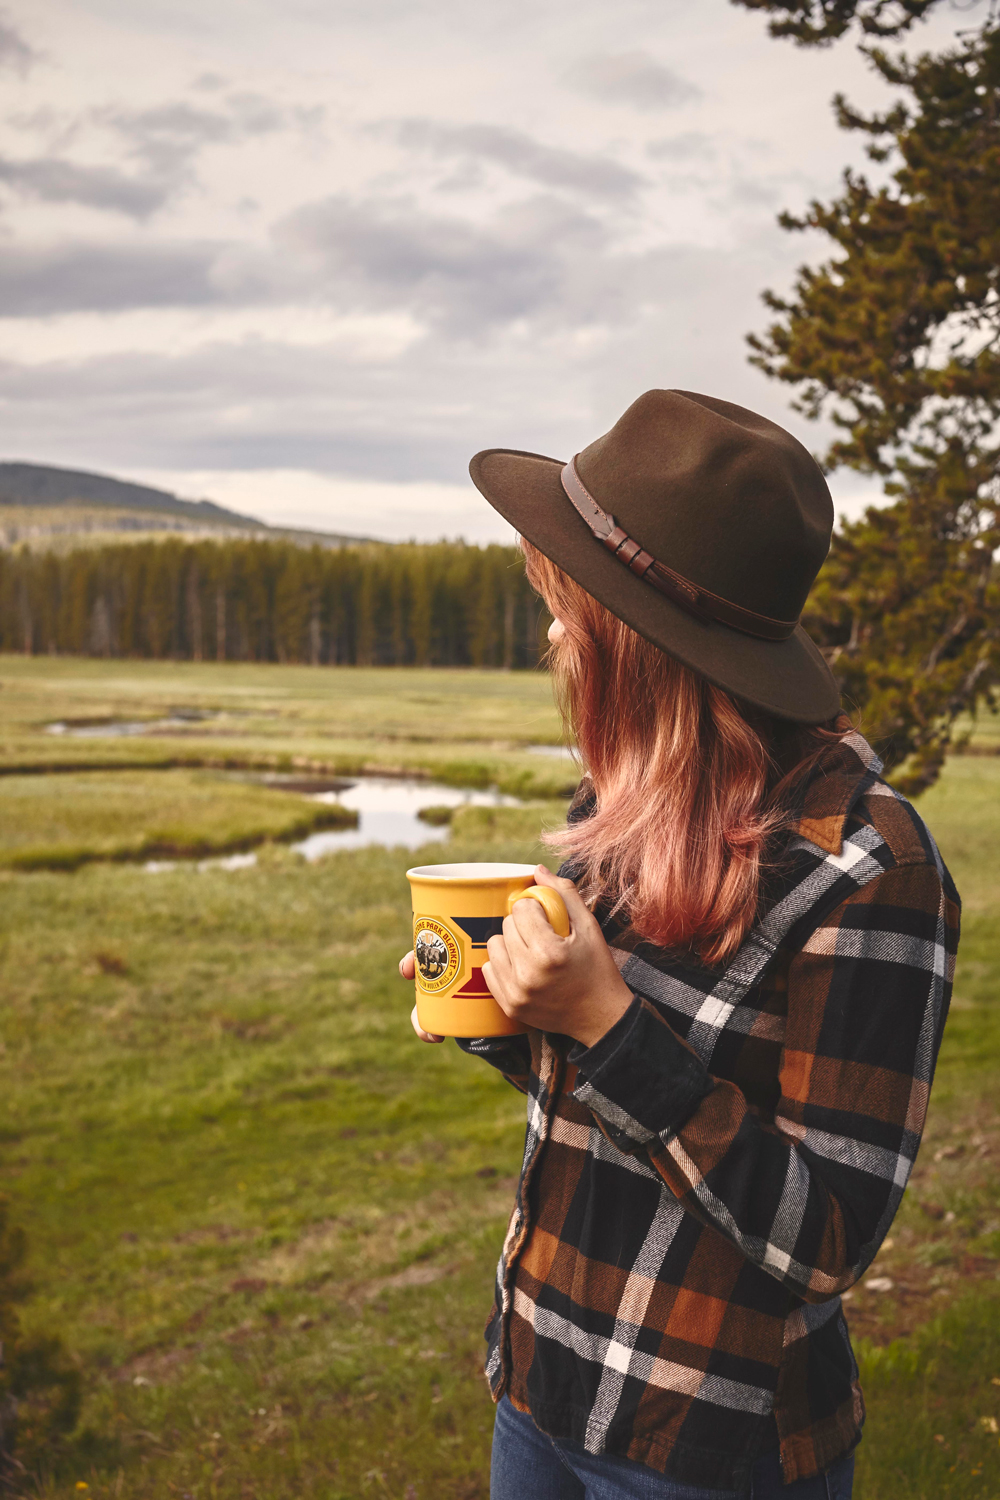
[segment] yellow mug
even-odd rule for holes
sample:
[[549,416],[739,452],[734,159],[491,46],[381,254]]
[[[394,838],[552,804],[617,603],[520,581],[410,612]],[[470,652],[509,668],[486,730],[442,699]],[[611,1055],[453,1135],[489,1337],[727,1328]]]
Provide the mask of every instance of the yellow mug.
[[534,867],[520,864],[473,862],[414,867],[407,871],[412,893],[416,996],[419,1025],[428,1033],[454,1037],[496,1036],[522,1033],[528,1029],[510,1020],[492,997],[483,979],[482,966],[487,960],[487,940],[502,931],[502,923],[518,899],[529,898],[539,901],[557,935],[565,937],[570,933],[569,915],[561,895],[553,888],[534,884]]

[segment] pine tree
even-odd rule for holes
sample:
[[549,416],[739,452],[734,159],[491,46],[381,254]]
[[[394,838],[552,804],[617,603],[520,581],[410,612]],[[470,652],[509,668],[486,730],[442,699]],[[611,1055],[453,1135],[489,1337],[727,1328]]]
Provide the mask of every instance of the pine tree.
[[250,540],[190,544],[174,538],[37,556],[26,550],[0,554],[0,649],[193,659],[284,661],[317,664],[534,666],[539,656],[532,635],[537,612],[518,551],[496,545],[483,549],[452,543],[302,549],[291,543]]
[[307,554],[299,548],[279,557],[274,588],[274,607],[273,640],[276,660],[298,662],[304,660],[307,649],[306,638],[311,603],[307,567]]
[[203,657],[203,629],[201,579],[197,551],[193,551],[192,555],[186,560],[185,575],[190,653],[193,660],[201,661]]
[[791,37],[801,45],[822,45],[840,39],[856,20],[863,35],[886,39],[900,36],[928,14],[941,0],[733,0],[744,8],[785,17],[770,22],[769,30],[775,37]]
[[416,666],[424,667],[430,664],[433,606],[429,556],[426,547],[414,547],[411,574],[412,603],[411,608],[411,630],[413,657]]
[[871,737],[887,745],[901,785],[915,792],[936,779],[958,716],[989,702],[1000,679],[1000,587],[993,559],[1000,544],[1000,351],[996,333],[1000,291],[1000,28],[991,23],[940,55],[893,59],[877,47],[863,49],[877,72],[904,95],[888,112],[865,117],[840,97],[834,102],[842,128],[866,134],[870,158],[892,170],[874,186],[863,174],[846,171],[842,195],[827,205],[814,202],[802,217],[781,216],[785,229],[820,231],[835,250],[825,265],[800,268],[791,298],[764,298],[778,317],[764,335],[751,338],[754,362],[769,375],[798,388],[797,408],[813,419],[826,414],[840,431],[825,460],[880,476],[894,506],[841,529],[810,607],[809,621]]
[[473,560],[470,582],[469,612],[471,623],[469,649],[470,661],[477,667],[493,666],[497,652],[497,617],[501,599],[494,559],[488,549]]

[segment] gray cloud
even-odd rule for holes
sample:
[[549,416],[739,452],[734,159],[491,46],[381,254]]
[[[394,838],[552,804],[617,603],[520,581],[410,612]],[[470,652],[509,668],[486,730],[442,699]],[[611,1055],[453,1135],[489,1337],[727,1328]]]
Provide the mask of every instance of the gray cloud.
[[25,317],[80,311],[109,311],[141,307],[205,305],[222,299],[210,276],[218,248],[204,244],[166,244],[156,246],[64,245],[49,249],[20,248],[0,250],[0,316]]
[[[6,454],[109,472],[298,469],[383,481],[435,480],[464,485],[469,454],[495,444],[568,456],[607,428],[643,388],[668,385],[715,392],[791,424],[811,444],[824,436],[786,414],[787,392],[745,365],[744,330],[761,327],[760,288],[787,289],[803,248],[751,202],[753,182],[777,186],[789,206],[831,189],[848,150],[824,102],[836,87],[863,92],[869,75],[854,50],[795,59],[725,0],[686,3],[502,0],[491,8],[425,0],[283,0],[194,7],[55,0],[57,68],[37,66],[23,85],[9,69],[30,63],[28,43],[0,28],[0,56],[23,135],[1,149],[0,312],[52,318],[11,333],[0,377]],[[225,317],[107,318],[87,357],[84,322],[60,314],[135,309],[227,309]],[[707,122],[687,106],[707,56],[728,81]],[[769,101],[755,126],[777,153],[763,179],[745,137],[747,99]],[[373,514],[342,528],[406,535],[419,527]],[[373,119],[386,131],[378,150],[360,137]],[[38,213],[28,194],[67,206]],[[312,131],[326,105],[330,139]],[[34,11],[16,6],[30,42]],[[457,196],[462,175],[476,192]]]
[[[393,481],[424,479],[464,483],[469,457],[480,443],[482,415],[455,401],[454,351],[440,345],[390,368],[353,366],[326,349],[300,349],[260,342],[249,359],[245,348],[232,344],[209,346],[175,360],[158,355],[122,354],[29,367],[0,362],[0,400],[14,408],[14,420],[5,424],[5,450],[122,470],[130,467],[201,468],[296,468]],[[465,368],[488,397],[486,408],[493,418],[504,407],[503,374],[478,368],[474,358]],[[237,425],[221,412],[235,398],[246,415]],[[59,412],[59,447],[54,447],[53,417]]]
[[10,67],[24,75],[39,58],[37,52],[31,48],[4,14],[0,13],[0,66]]
[[142,164],[143,170],[164,187],[168,196],[193,179],[193,164],[200,151],[209,146],[223,144],[233,146],[250,139],[290,129],[313,131],[325,116],[323,106],[284,109],[263,95],[246,91],[231,93],[217,110],[202,108],[180,100],[137,111],[102,111],[99,118],[121,138],[131,156]]
[[[660,307],[675,294],[658,280],[666,265],[676,275],[675,263],[652,252],[624,252],[602,220],[556,195],[541,195],[506,206],[484,223],[426,211],[414,199],[336,196],[303,205],[274,225],[270,241],[256,245],[226,240],[133,241],[127,244],[71,243],[56,247],[0,247],[0,315],[35,316],[85,310],[113,311],[148,307],[238,307],[321,304],[345,313],[403,312],[423,327],[427,339],[457,347],[476,340],[497,341],[510,333],[537,340],[630,324],[641,310]],[[690,282],[693,262],[685,262],[684,274]]]
[[232,144],[288,128],[310,129],[319,124],[323,116],[323,107],[284,109],[263,95],[245,91],[230,94],[219,109],[200,108],[185,101],[176,101],[137,111],[109,110],[101,112],[99,118],[122,137],[131,152],[145,161],[151,169],[164,173],[176,172],[185,167],[191,158],[205,146],[221,143]]
[[566,262],[582,252],[595,256],[605,248],[606,232],[594,218],[555,199],[541,198],[505,209],[494,224],[481,228],[459,219],[421,213],[411,200],[354,200],[340,195],[299,209],[276,228],[279,250],[291,251],[312,273],[313,283],[324,297],[340,307],[405,308],[428,322],[461,335],[541,313],[550,316],[562,309],[567,278]]
[[163,204],[171,191],[167,183],[124,174],[113,168],[81,165],[50,156],[18,161],[0,158],[0,179],[24,194],[49,202],[73,202],[100,209],[118,211],[137,219],[144,219]]
[[454,126],[426,119],[406,119],[373,127],[380,132],[390,133],[401,146],[426,150],[438,158],[494,163],[517,175],[550,187],[580,192],[588,196],[618,201],[632,197],[645,181],[634,171],[604,156],[584,154],[543,144],[524,132],[506,127],[481,124]]
[[425,213],[410,199],[356,199],[340,195],[303,206],[276,224],[271,245],[256,248],[226,241],[164,241],[121,245],[77,242],[51,247],[0,247],[0,316],[34,316],[84,310],[121,310],[146,307],[239,306],[317,302],[345,311],[406,311],[429,327],[460,339],[529,319],[548,327],[589,322],[612,311],[621,289],[605,284],[602,271],[609,254],[607,230],[590,215],[555,197],[540,197],[507,207],[493,222],[478,227],[459,218]]
[[[712,391],[788,423],[783,392],[774,391],[743,361],[742,332],[754,323],[760,284],[782,284],[782,268],[750,243],[725,253],[697,246],[597,257],[590,280],[568,277],[561,289],[561,326],[554,326],[550,308],[540,306],[523,326],[493,327],[488,337],[468,338],[469,329],[434,330],[390,361],[353,358],[338,344],[294,347],[273,341],[218,341],[181,355],[126,353],[29,365],[0,364],[0,394],[5,413],[4,442],[7,453],[126,473],[130,468],[197,469],[306,468],[359,478],[463,482],[469,455],[486,446],[508,446],[568,456],[607,428],[643,388],[660,385]],[[592,345],[578,345],[575,331],[595,308],[609,319]]]
[[16,119],[22,129],[48,131],[57,123],[64,142],[75,139],[88,125],[102,127],[123,143],[136,168],[127,174],[116,167],[75,162],[60,155],[48,154],[19,160],[0,157],[0,180],[25,195],[53,203],[76,203],[98,209],[119,212],[138,220],[145,220],[194,180],[194,161],[201,150],[213,144],[234,144],[291,127],[310,130],[320,125],[324,112],[322,106],[284,110],[262,95],[249,92],[231,93],[220,109],[201,109],[181,100],[137,111],[103,109],[69,121],[56,121],[44,112]]
[[750,178],[746,176],[735,176],[730,189],[730,201],[740,208],[755,209],[776,207],[780,202],[781,194],[775,182]]
[[193,160],[204,147],[222,142],[229,142],[243,134],[229,115],[216,110],[201,109],[180,100],[140,111],[102,111],[102,121],[120,136],[131,156],[141,162],[145,171],[174,191],[189,177]]
[[594,54],[582,59],[566,72],[565,79],[570,85],[594,97],[613,103],[625,103],[641,110],[657,110],[674,108],[701,97],[701,90],[658,62],[643,50],[634,50],[622,53]]
[[687,162],[696,160],[709,161],[717,155],[717,147],[711,136],[700,132],[686,132],[647,142],[645,150],[652,159],[679,162]]

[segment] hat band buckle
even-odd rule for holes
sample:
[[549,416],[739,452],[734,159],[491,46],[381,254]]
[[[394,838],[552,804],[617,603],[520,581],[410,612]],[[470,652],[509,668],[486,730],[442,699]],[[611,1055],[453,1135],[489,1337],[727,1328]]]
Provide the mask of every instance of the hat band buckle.
[[799,622],[777,620],[739,606],[694,583],[647,552],[616,523],[614,516],[603,510],[587,490],[579,476],[574,457],[561,469],[561,482],[568,499],[593,534],[621,562],[631,571],[692,616],[706,622],[716,622],[764,640],[778,642],[789,639]]

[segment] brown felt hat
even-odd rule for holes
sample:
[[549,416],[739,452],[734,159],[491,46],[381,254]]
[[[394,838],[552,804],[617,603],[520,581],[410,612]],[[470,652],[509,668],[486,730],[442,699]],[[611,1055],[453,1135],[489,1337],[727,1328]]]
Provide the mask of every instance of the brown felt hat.
[[839,712],[839,689],[820,652],[798,622],[805,600],[830,545],[834,508],[824,477],[810,453],[784,429],[747,409],[713,397],[677,390],[652,390],[639,397],[612,428],[569,462],[512,450],[491,449],[478,453],[469,464],[473,481],[492,506],[526,538],[625,623],[667,653],[741,699],[781,717],[806,724],[822,722]]

